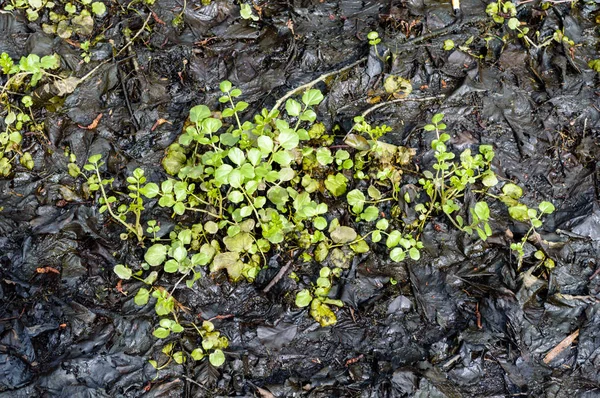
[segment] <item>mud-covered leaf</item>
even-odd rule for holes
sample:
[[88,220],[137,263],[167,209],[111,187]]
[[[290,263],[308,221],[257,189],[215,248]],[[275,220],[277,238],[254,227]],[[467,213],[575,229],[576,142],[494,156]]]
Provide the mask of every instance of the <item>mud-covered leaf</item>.
[[335,230],[331,232],[330,236],[333,242],[339,244],[343,244],[348,243],[353,241],[358,237],[357,232],[353,228],[345,226],[338,226]]

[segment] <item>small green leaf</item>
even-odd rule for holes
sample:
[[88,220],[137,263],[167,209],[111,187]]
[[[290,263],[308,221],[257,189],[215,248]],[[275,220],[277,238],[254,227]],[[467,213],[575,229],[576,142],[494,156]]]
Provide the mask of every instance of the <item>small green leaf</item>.
[[444,114],[440,113],[436,113],[432,118],[431,121],[433,124],[437,124],[441,122],[443,120]]
[[418,249],[414,247],[413,247],[409,249],[409,256],[415,261],[419,260],[420,258],[420,253]]
[[513,199],[518,199],[523,196],[523,192],[522,188],[517,185],[510,183],[508,183],[503,186],[502,190],[503,194]]
[[538,208],[542,214],[550,214],[554,212],[555,211],[555,207],[554,206],[551,202],[546,201],[542,201],[538,206]]
[[299,116],[301,111],[302,111],[302,105],[298,102],[296,100],[289,98],[286,102],[286,110],[289,116],[297,117]]
[[355,134],[349,134],[346,138],[344,142],[351,147],[360,151],[364,151],[369,150],[371,146],[365,138],[359,135]]
[[273,140],[268,136],[258,136],[257,141],[258,148],[264,155],[271,153],[273,149],[274,145]]
[[143,195],[148,198],[153,198],[157,196],[159,192],[159,188],[157,184],[153,183],[148,183],[139,190],[139,192]]
[[134,298],[134,303],[139,306],[142,306],[146,305],[149,300],[150,295],[148,290],[144,288],[140,288]]
[[249,4],[243,3],[242,5],[241,3],[240,15],[242,18],[247,20],[250,19],[257,21],[259,20],[259,17],[253,14],[251,6]]
[[319,104],[323,99],[324,98],[322,94],[319,90],[315,89],[310,89],[304,93],[302,97],[302,101],[305,105],[310,106],[314,106]]
[[399,244],[400,240],[402,237],[401,233],[397,230],[393,230],[388,236],[387,240],[386,241],[386,245],[388,248],[392,248],[397,246]]
[[400,262],[404,260],[406,256],[406,254],[402,248],[396,247],[390,251],[390,259],[396,262]]
[[219,87],[221,91],[221,92],[225,93],[229,92],[232,88],[232,84],[230,81],[226,80],[225,80],[220,83]]
[[121,264],[117,264],[113,269],[114,271],[120,279],[127,280],[131,278],[132,274],[132,270],[125,266]]
[[157,266],[163,263],[166,258],[167,250],[167,246],[160,244],[155,244],[149,248],[145,254],[144,258],[147,263],[152,266]]
[[376,228],[384,231],[388,228],[389,224],[388,220],[386,219],[380,219],[376,224]]
[[324,217],[320,216],[313,218],[313,223],[314,227],[318,229],[318,230],[322,230],[326,229],[328,224],[326,219]]
[[153,333],[153,335],[157,338],[165,338],[169,336],[170,334],[170,330],[160,327],[156,329],[155,329]]
[[98,162],[102,157],[102,155],[100,154],[96,154],[92,156],[91,155],[88,159],[88,162],[94,164]]
[[209,361],[212,365],[216,367],[220,367],[225,361],[225,356],[222,350],[218,349],[214,351],[209,355]]
[[514,219],[518,221],[524,222],[528,220],[529,220],[528,211],[527,212],[528,209],[526,205],[522,204],[520,204],[513,206],[509,207],[508,212],[509,210],[509,215]]
[[299,143],[299,138],[298,133],[290,129],[284,131],[279,134],[278,140],[282,148],[289,150],[293,149],[297,147]]
[[382,234],[381,231],[377,230],[376,230],[372,232],[371,237],[371,241],[374,243],[380,242],[382,238]]
[[483,185],[487,187],[492,187],[498,184],[498,180],[495,174],[490,170],[488,170],[483,174],[482,181]]
[[365,196],[360,190],[356,189],[353,190],[349,192],[348,192],[347,196],[346,196],[348,204],[353,207],[353,212],[355,213],[359,213],[362,211],[364,204],[366,200]]
[[210,109],[207,106],[203,105],[197,105],[190,109],[190,121],[194,123],[199,123],[203,120],[209,117],[210,117],[211,113]]
[[489,219],[490,211],[489,213],[489,208],[486,202],[477,202],[474,208],[474,211],[477,216],[480,220],[485,221]]
[[179,269],[179,264],[176,260],[170,259],[164,265],[164,271],[168,273],[174,273],[178,271]]
[[190,355],[191,355],[192,359],[193,359],[196,361],[203,359],[205,355],[202,349],[198,347],[192,351]]
[[228,152],[228,156],[231,161],[237,165],[241,165],[244,162],[245,158],[244,152],[240,149],[236,147],[232,147]]
[[92,11],[95,15],[100,17],[106,13],[106,7],[104,3],[100,2],[93,2],[91,5]]
[[308,289],[304,289],[304,290],[299,291],[296,295],[295,303],[297,307],[303,308],[308,306],[311,302],[313,298],[309,290]]
[[332,241],[339,244],[343,244],[351,242],[356,239],[358,235],[354,229],[346,226],[340,226],[330,233]]
[[376,220],[379,216],[379,211],[377,207],[375,206],[369,206],[364,210],[360,216],[360,218],[368,222],[370,222]]

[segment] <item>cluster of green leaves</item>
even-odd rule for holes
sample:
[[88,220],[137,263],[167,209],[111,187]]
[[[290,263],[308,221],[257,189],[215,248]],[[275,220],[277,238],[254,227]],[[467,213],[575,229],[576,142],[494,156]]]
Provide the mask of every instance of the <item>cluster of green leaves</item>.
[[[517,252],[520,266],[524,253],[524,245],[535,229],[542,226],[541,216],[553,213],[555,209],[552,203],[544,201],[539,204],[537,210],[529,208],[523,203],[519,201],[523,194],[522,188],[512,183],[503,184],[501,195],[493,195],[487,191],[498,184],[498,180],[495,174],[491,169],[491,163],[494,157],[494,152],[492,147],[488,145],[480,145],[478,154],[473,156],[470,149],[464,150],[460,155],[460,163],[453,161],[455,154],[448,151],[446,143],[450,138],[449,134],[445,133],[446,126],[443,122],[443,114],[435,114],[431,122],[423,128],[427,131],[432,131],[436,132],[436,138],[430,142],[437,161],[432,167],[436,174],[427,170],[423,172],[423,177],[419,181],[429,198],[428,203],[418,203],[415,208],[419,215],[419,230],[422,230],[427,220],[436,213],[443,212],[456,228],[470,235],[476,232],[480,239],[485,240],[492,235],[492,230],[489,224],[490,216],[490,210],[485,197],[497,199],[507,205],[510,217],[517,221],[531,224],[530,228],[520,242],[511,244],[511,249]],[[469,211],[470,220],[466,220],[460,200],[468,189],[484,195]],[[544,257],[545,264],[550,268],[554,263],[551,259]],[[473,190],[477,185],[481,186],[481,190]]]
[[[490,166],[495,154],[491,146],[481,145],[476,155],[467,149],[457,158],[446,146],[449,140],[442,114],[436,114],[424,129],[437,134],[431,143],[436,161],[430,170],[425,170],[418,182],[422,188],[412,195],[402,186],[403,167],[410,167],[414,150],[385,143],[379,139],[391,129],[386,126],[372,126],[362,117],[356,117],[352,131],[337,145],[321,123],[317,123],[315,109],[324,97],[317,89],[306,90],[299,99],[289,98],[285,104],[285,116],[276,109],[262,111],[249,120],[241,121],[248,104],[240,99],[241,91],[225,80],[220,86],[220,102],[226,106],[220,113],[200,104],[192,108],[183,133],[169,148],[162,164],[169,177],[159,184],[146,182],[143,171],[138,169],[128,178],[129,204],[122,204],[115,210],[116,196],[108,196],[105,188],[111,185],[113,179],[102,179],[102,164],[99,154],[90,158],[84,169],[93,173],[86,177],[89,191],[100,191],[101,210],[106,211],[140,241],[151,240],[140,269],[134,270],[125,265],[117,265],[114,270],[121,279],[136,279],[148,285],[139,289],[134,299],[136,305],[145,305],[153,298],[156,312],[162,319],[154,335],[163,339],[186,330],[176,316],[180,305],[173,296],[176,286],[184,281],[190,289],[206,270],[212,273],[225,271],[232,281],[243,279],[252,282],[274,253],[299,252],[304,263],[295,265],[294,275],[305,274],[295,301],[298,307],[309,307],[309,314],[323,326],[333,325],[337,320],[334,308],[344,304],[332,294],[333,283],[349,266],[354,255],[387,248],[391,261],[420,260],[423,244],[419,238],[426,224],[438,215],[446,216],[457,229],[485,240],[491,235],[490,210],[485,200],[480,200],[470,209],[465,208],[463,198],[469,190],[486,197],[505,198],[487,193],[499,183]],[[161,227],[151,219],[145,231],[141,228],[142,196],[157,200],[159,205],[183,221],[166,237],[156,237]],[[518,214],[519,202],[509,205],[509,212],[514,219],[531,221],[533,229],[539,225],[539,213],[526,210],[527,219]],[[171,292],[157,285],[160,275],[174,274],[178,280]],[[208,347],[203,341],[213,339],[191,323],[202,338],[202,353],[223,348],[225,343]],[[82,175],[73,163],[70,167],[71,175]],[[183,362],[185,355],[172,354],[174,360]],[[546,204],[540,204],[542,215],[550,211]],[[413,221],[405,212],[412,206]],[[129,214],[135,215],[135,221],[126,221]],[[318,276],[311,274],[315,266],[319,269]],[[335,204],[336,213],[330,210],[331,203]]]
[[486,8],[486,13],[491,16],[494,21],[499,24],[503,24],[507,19],[514,18],[517,14],[516,6],[509,0],[498,0],[495,2],[489,3]]
[[470,149],[463,150],[459,158],[460,162],[454,161],[456,155],[448,149],[446,143],[450,139],[450,135],[444,132],[447,126],[443,123],[443,114],[435,114],[432,119],[430,124],[425,125],[424,130],[436,132],[436,137],[431,143],[436,162],[432,167],[434,171],[425,170],[419,182],[429,198],[428,203],[418,203],[415,208],[419,215],[419,229],[422,230],[426,222],[436,213],[443,212],[456,228],[470,235],[476,232],[481,239],[485,240],[492,235],[492,231],[488,223],[490,214],[488,204],[484,201],[477,202],[474,207],[470,209],[470,223],[460,213],[462,209],[460,200],[464,195],[466,190],[479,183],[486,189],[494,186],[499,182],[490,167],[494,154],[493,148],[488,145],[480,145],[478,154],[473,155]]
[[[392,259],[402,261],[407,254],[417,260],[422,243],[392,227],[377,206],[397,196],[401,172],[394,165],[408,163],[413,152],[377,140],[390,129],[386,126],[373,127],[359,117],[354,130],[362,134],[349,134],[341,147],[331,147],[334,138],[326,134],[323,125],[315,122],[316,114],[313,108],[324,98],[318,90],[307,90],[299,100],[289,98],[285,105],[287,117],[282,118],[277,110],[264,110],[251,121],[241,122],[241,114],[249,104],[238,100],[242,92],[226,81],[219,85],[223,95],[218,100],[227,106],[220,112],[214,112],[204,105],[195,106],[190,111],[189,123],[177,142],[171,145],[162,163],[166,172],[172,176],[158,185],[147,184],[141,190],[145,196],[158,198],[159,206],[170,209],[173,217],[189,215],[200,219],[192,225],[182,226],[170,235],[170,242],[155,242],[146,252],[143,268],[161,267],[164,272],[179,274],[190,287],[201,276],[203,266],[214,272],[225,270],[232,280],[254,280],[272,249],[285,250],[300,249],[317,263],[331,262],[338,265],[334,270],[346,266],[354,254],[369,252],[370,244],[377,244],[386,236],[385,245],[389,248]],[[326,298],[330,286],[322,286],[322,278],[315,288],[312,315],[322,323],[330,325],[336,317],[327,305],[341,302]],[[372,231],[359,237],[355,225],[341,225],[339,219],[328,215],[330,199],[341,199],[358,223],[372,223]],[[93,187],[103,190],[98,165],[92,161],[88,167],[93,167],[97,176],[87,182]],[[348,190],[361,181],[368,182],[363,192],[357,188]],[[392,193],[392,197],[385,196],[376,185]],[[108,197],[100,201],[103,206],[115,200]],[[225,131],[221,131],[227,118],[231,121]],[[140,231],[136,223],[125,228]],[[120,269],[122,277],[134,272]],[[141,298],[149,297],[149,292],[141,290]]]
[[7,53],[1,53],[0,58],[0,65],[1,73],[7,76],[6,82],[2,87],[0,93],[0,116],[4,126],[4,131],[0,133],[0,176],[5,177],[10,175],[13,169],[14,161],[18,158],[21,164],[29,169],[33,169],[34,163],[30,153],[21,151],[22,134],[24,130],[41,134],[43,130],[43,123],[36,122],[31,109],[33,102],[30,92],[45,75],[55,79],[57,77],[48,72],[59,67],[59,59],[57,55],[40,57],[34,54],[23,57],[16,64]]
[[48,11],[48,19],[51,23],[49,24],[43,23],[42,27],[45,33],[51,34],[55,34],[64,39],[70,38],[74,33],[83,36],[88,36],[92,33],[94,26],[94,17],[101,17],[105,15],[107,11],[106,6],[103,1],[83,0],[72,2],[44,0],[11,0],[3,9],[7,11],[18,10],[24,10],[29,21],[37,21],[41,16],[44,11]]
[[[199,361],[207,357],[212,365],[216,367],[222,366],[225,361],[225,356],[223,350],[228,347],[229,343],[228,339],[215,330],[212,322],[208,321],[204,321],[200,328],[194,324],[191,324],[201,340],[201,346],[197,346],[187,352],[186,347],[181,346],[181,350],[175,351],[178,342],[172,341],[164,345],[161,351],[168,359],[160,366],[157,360],[149,360],[150,364],[158,370],[165,368],[172,361],[178,364],[183,364],[190,358],[195,361]],[[155,337],[163,339],[168,337],[172,333],[182,333],[186,329],[177,322],[167,318],[163,318],[160,322],[160,327],[156,328],[153,334]]]
[[259,20],[259,17],[256,15],[254,13],[251,6],[250,5],[246,3],[242,3],[240,6],[240,15],[243,19],[257,21]]
[[159,189],[157,184],[151,182],[146,184],[146,178],[142,169],[138,168],[134,170],[132,176],[127,177],[128,189],[128,193],[119,193],[119,196],[129,198],[125,201],[119,201],[116,196],[108,194],[108,187],[112,187],[115,178],[102,178],[102,168],[105,163],[101,161],[102,155],[98,154],[92,156],[88,159],[88,163],[83,166],[84,171],[89,172],[89,175],[84,173],[76,163],[76,158],[74,154],[69,154],[70,160],[68,167],[69,174],[74,177],[83,176],[87,181],[87,186],[90,192],[100,191],[100,196],[98,200],[101,206],[99,212],[103,213],[107,211],[114,220],[118,222],[126,228],[127,232],[121,235],[122,239],[126,240],[130,234],[135,236],[140,243],[144,240],[144,232],[141,223],[141,214],[144,209],[143,196],[150,199],[154,198],[158,193]]
[[[120,279],[127,280],[133,278],[144,283],[148,288],[144,287],[140,288],[134,298],[134,303],[139,306],[145,306],[149,302],[151,297],[155,299],[154,306],[156,312],[161,318],[153,333],[156,338],[165,339],[189,332],[196,335],[195,339],[187,339],[182,351],[172,352],[176,343],[172,341],[164,346],[162,351],[169,359],[160,367],[155,359],[149,362],[157,369],[161,369],[168,365],[172,359],[179,364],[185,362],[188,357],[196,361],[207,357],[212,365],[217,367],[222,365],[225,360],[223,349],[227,348],[229,344],[228,339],[215,329],[211,321],[204,321],[200,327],[193,322],[181,322],[177,312],[182,306],[173,296],[173,291],[169,292],[162,287],[154,285],[160,274],[156,271],[152,271],[146,277],[142,279],[142,270],[135,272],[125,265],[119,264],[115,266],[114,271]],[[168,255],[163,250],[166,246],[154,244],[146,253],[145,260],[152,266]],[[180,246],[170,253],[171,261],[183,261],[185,249]],[[147,232],[154,234],[161,229],[152,219],[148,224]],[[153,241],[159,241],[155,237]]]
[[[573,48],[575,45],[574,41],[564,34],[564,28],[555,30],[551,37],[543,38],[540,37],[540,32],[535,32],[534,39],[528,36],[530,29],[526,24],[517,18],[517,12],[515,4],[508,0],[498,0],[489,4],[486,8],[486,12],[496,23],[501,24],[505,23],[509,30],[517,33],[517,37],[524,40],[525,44],[536,48],[546,47],[554,42],[563,45]],[[541,9],[546,9],[550,6],[551,2],[544,2]],[[504,36],[501,40],[506,41],[509,36]]]
[[329,298],[328,296],[332,286],[332,281],[334,277],[339,277],[343,271],[342,268],[337,267],[332,270],[330,267],[324,266],[319,271],[319,276],[316,281],[314,286],[310,289],[304,289],[298,292],[295,299],[296,306],[303,308],[310,305],[310,314],[322,327],[334,325],[337,320],[336,314],[331,310],[330,304],[341,308],[344,303],[340,300]]
[[[518,253],[519,267],[521,266],[524,254],[524,246],[527,241],[536,228],[540,228],[543,224],[541,219],[544,215],[548,215],[553,213],[555,209],[554,205],[547,201],[543,201],[539,204],[537,209],[531,208],[518,200],[523,196],[523,191],[521,187],[511,183],[507,183],[502,188],[502,193],[498,197],[503,203],[507,205],[509,214],[513,219],[521,222],[530,224],[530,228],[520,241],[512,244],[510,248]],[[541,259],[548,268],[552,268],[554,264],[553,260],[549,258],[542,252],[541,254],[536,254],[536,258]]]

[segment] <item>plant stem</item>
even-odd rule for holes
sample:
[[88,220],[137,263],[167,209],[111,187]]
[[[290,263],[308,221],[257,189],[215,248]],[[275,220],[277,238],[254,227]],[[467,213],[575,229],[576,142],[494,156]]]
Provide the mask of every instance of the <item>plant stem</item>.
[[126,227],[126,229],[133,233],[137,238],[140,243],[143,241],[143,234],[141,237],[139,233],[135,228],[118,217],[115,214],[112,210],[111,205],[108,201],[108,198],[105,191],[100,174],[99,169],[99,165],[95,163],[95,172],[98,179],[98,184],[100,188],[102,195],[110,215],[112,216],[112,218]]

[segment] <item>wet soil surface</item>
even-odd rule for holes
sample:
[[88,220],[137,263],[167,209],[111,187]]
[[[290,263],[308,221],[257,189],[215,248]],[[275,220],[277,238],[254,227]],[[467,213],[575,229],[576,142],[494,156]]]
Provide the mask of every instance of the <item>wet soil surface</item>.
[[[518,18],[540,33],[539,44],[561,29],[576,45],[555,42],[536,49],[485,15],[486,2],[468,0],[461,5],[464,17],[451,28],[424,41],[414,39],[455,22],[450,4],[421,0],[381,2],[346,0],[332,2],[302,1],[256,3],[257,22],[240,19],[238,3],[217,0],[204,7],[198,2],[187,2],[181,27],[171,23],[184,4],[170,0],[159,0],[152,6],[103,18],[105,40],[93,48],[90,64],[80,62],[79,49],[64,40],[44,34],[39,24],[5,13],[0,13],[0,49],[15,58],[31,53],[60,55],[65,69],[80,77],[101,64],[97,73],[68,96],[59,112],[38,111],[45,121],[47,142],[31,139],[35,165],[33,172],[19,167],[13,177],[0,181],[0,316],[0,397],[208,397],[212,396],[313,397],[596,397],[600,395],[600,75],[589,68],[588,61],[600,58],[598,2],[559,3],[545,9],[538,1],[518,4]],[[288,304],[293,282],[281,282],[267,294],[261,291],[282,264],[275,262],[253,284],[228,282],[223,275],[202,278],[193,289],[177,288],[176,298],[201,319],[210,319],[230,341],[225,365],[217,370],[206,361],[169,366],[157,373],[147,360],[163,346],[151,334],[157,319],[151,306],[139,307],[132,302],[136,283],[120,284],[112,269],[120,257],[141,258],[143,251],[132,242],[119,240],[121,229],[98,211],[98,206],[82,194],[81,183],[68,175],[64,148],[69,147],[81,161],[98,152],[108,157],[108,170],[121,182],[135,167],[143,167],[150,179],[159,180],[165,148],[178,137],[190,108],[201,103],[217,108],[218,82],[228,79],[243,90],[243,99],[251,104],[248,113],[270,106],[287,91],[365,57],[366,61],[317,85],[326,96],[317,113],[329,128],[349,129],[353,117],[373,105],[368,100],[382,92],[382,80],[391,73],[411,80],[414,97],[446,97],[425,101],[403,101],[379,109],[368,116],[394,127],[385,140],[417,149],[416,162],[422,166],[431,161],[422,127],[434,112],[444,113],[452,136],[451,145],[458,150],[488,142],[495,147],[494,172],[523,186],[527,202],[552,201],[557,209],[539,232],[557,266],[550,271],[538,266],[530,251],[520,270],[508,248],[510,235],[520,237],[525,227],[510,220],[503,208],[492,209],[494,235],[486,244],[457,233],[442,220],[423,234],[427,252],[419,262],[391,263],[384,254],[361,258],[338,284],[338,297],[344,301],[336,326],[322,328],[302,310]],[[108,39],[119,49],[127,43],[121,30],[139,31],[147,17],[150,29],[114,60]],[[380,58],[365,38],[372,29],[381,33]],[[169,225],[169,216],[154,205],[147,215]],[[568,336],[576,337],[551,359],[546,356]],[[458,47],[446,52],[441,45],[450,38]],[[86,129],[100,114],[104,115],[95,128]],[[57,271],[39,272],[45,266]]]

